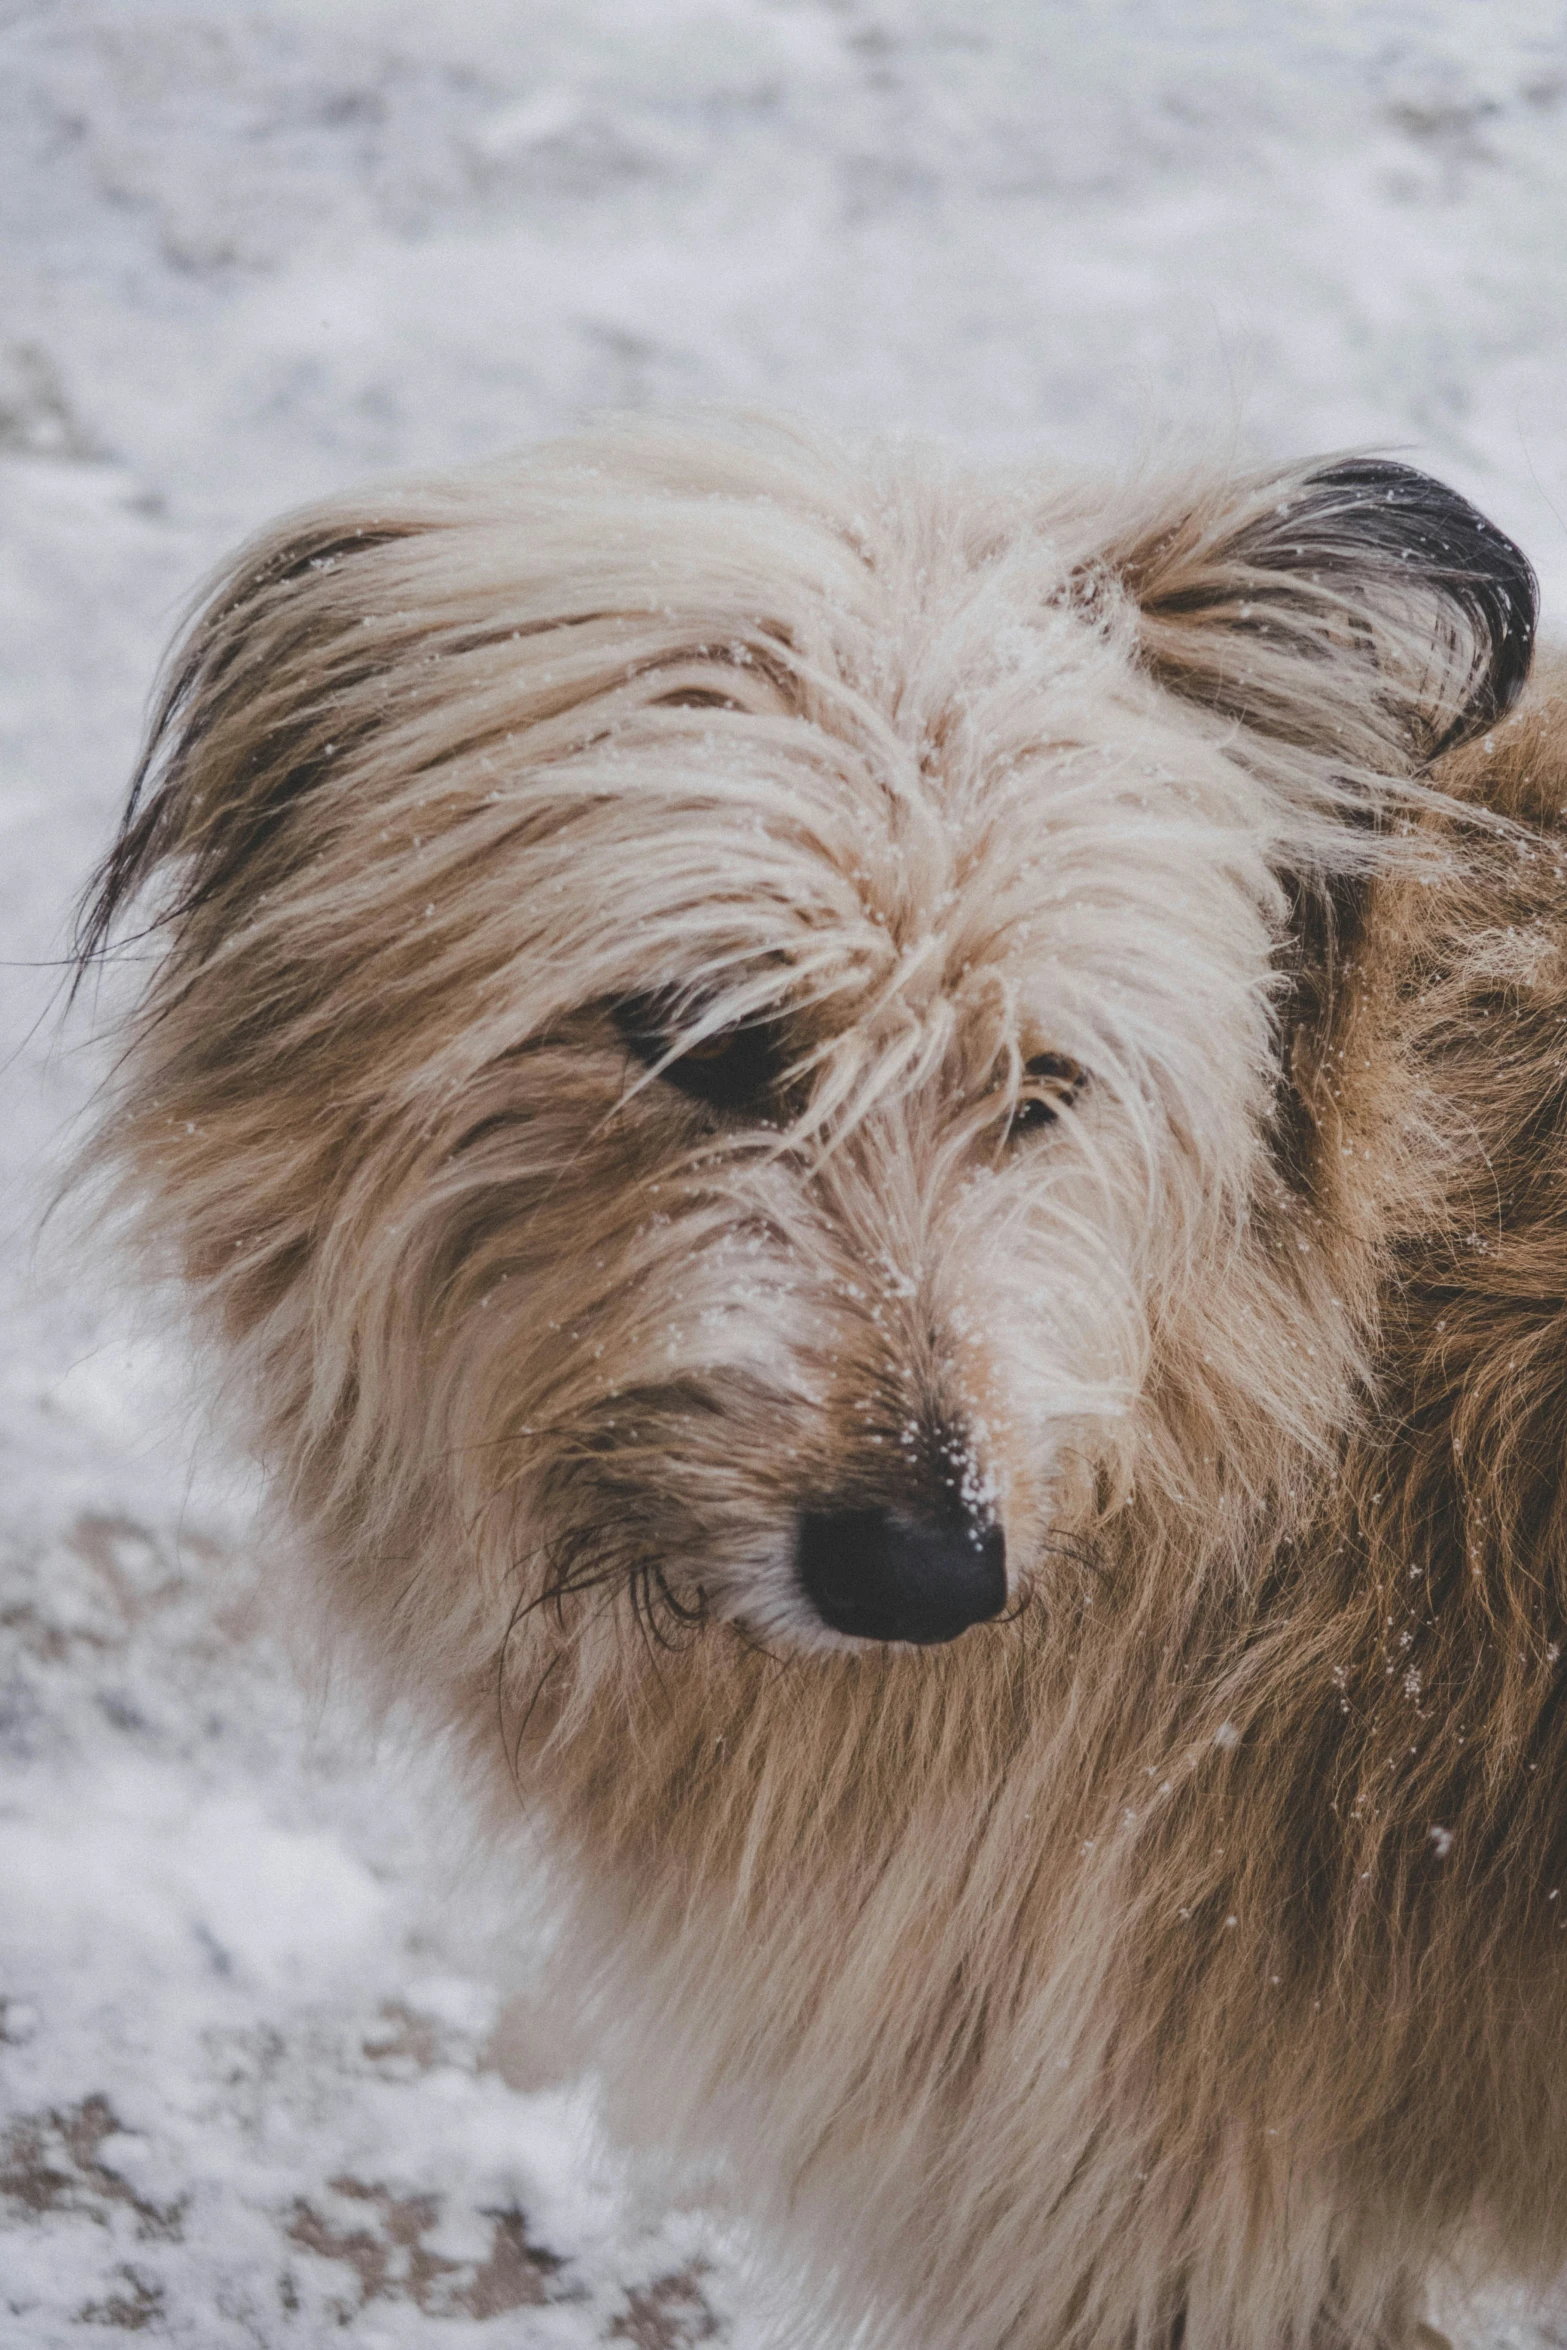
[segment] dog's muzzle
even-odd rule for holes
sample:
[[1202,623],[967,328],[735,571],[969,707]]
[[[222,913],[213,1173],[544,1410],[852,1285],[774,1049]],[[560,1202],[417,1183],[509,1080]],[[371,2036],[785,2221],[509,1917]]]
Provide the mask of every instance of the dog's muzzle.
[[832,1630],[857,1639],[927,1645],[949,1641],[973,1625],[998,1615],[1006,1601],[1005,1544],[1000,1528],[966,1519],[942,1525],[874,1507],[841,1511],[802,1510],[797,1526],[796,1563],[801,1586],[824,1623]]

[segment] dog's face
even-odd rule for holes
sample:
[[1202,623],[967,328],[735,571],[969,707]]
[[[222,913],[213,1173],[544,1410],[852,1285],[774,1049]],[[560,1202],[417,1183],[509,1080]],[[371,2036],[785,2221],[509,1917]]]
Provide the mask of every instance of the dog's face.
[[510,886],[548,933],[519,969],[520,995],[552,982],[548,1007],[518,1006],[516,1046],[490,1063],[447,1147],[445,1183],[491,1203],[462,1279],[496,1333],[484,1424],[530,1487],[526,1516],[568,1578],[656,1576],[675,1604],[731,1618],[772,1643],[945,1639],[1015,1600],[1043,1543],[1123,1492],[1160,1312],[1233,1244],[1268,1096],[1270,964],[1278,892],[1247,828],[1239,777],[1062,604],[1018,628],[1006,583],[938,582],[922,614],[916,582],[847,577],[833,668],[800,685],[726,649],[646,670],[613,732],[555,771],[537,874],[521,859]]
[[[1399,786],[1432,740],[1495,714],[1527,650],[1522,561],[1456,500],[1398,469],[1351,466],[1112,518],[1080,496],[981,486],[902,455],[864,476],[781,435],[721,444],[638,435],[300,525],[248,560],[199,625],[161,721],[155,788],[109,864],[102,915],[161,867],[171,948],[152,986],[113,1141],[249,1372],[297,1507],[363,1586],[476,1655],[540,1609],[731,1623],[772,1647],[943,1642],[1026,1601],[1041,1573],[1141,1490],[1190,1506],[1222,1422],[1260,1413],[1305,1442],[1340,1409],[1354,1365],[1348,1306],[1285,1223],[1326,1177],[1279,1155],[1300,908],[1380,854],[1375,783]],[[1306,1315],[1321,1352],[1278,1335]]]

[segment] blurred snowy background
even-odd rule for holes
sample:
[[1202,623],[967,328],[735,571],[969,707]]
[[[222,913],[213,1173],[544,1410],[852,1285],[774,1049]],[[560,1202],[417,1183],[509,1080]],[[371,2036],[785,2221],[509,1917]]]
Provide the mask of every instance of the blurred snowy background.
[[[93,0],[0,0],[0,1246],[0,2345],[42,2350],[120,2330],[206,2349],[310,2345],[758,2343],[766,2304],[730,2222],[632,2185],[594,2135],[592,2072],[529,2024],[529,1917],[464,1861],[460,1833],[396,1753],[307,1708],[255,1605],[268,1565],[249,1536],[249,1485],[201,1436],[176,1348],[137,1331],[97,1265],[35,1241],[41,1200],[96,1067],[79,1024],[59,1025],[57,965],[72,900],[113,823],[158,651],[193,584],[235,539],[281,506],[370,473],[482,456],[607,406],[739,400],[1114,464],[1177,440],[1278,457],[1366,442],[1403,451],[1461,485],[1532,551],[1557,629],[1567,608],[1567,12],[1542,0]],[[1567,2337],[1498,2303],[1466,2322],[1475,2340]]]

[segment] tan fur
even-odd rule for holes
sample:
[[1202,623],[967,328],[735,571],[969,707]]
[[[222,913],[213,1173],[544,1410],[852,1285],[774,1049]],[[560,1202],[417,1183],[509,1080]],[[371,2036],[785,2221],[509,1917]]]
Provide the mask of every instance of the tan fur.
[[[903,446],[852,453],[754,422],[725,432],[624,427],[487,470],[297,517],[239,558],[182,647],[88,946],[144,886],[158,950],[99,1143],[146,1250],[190,1283],[329,1612],[382,1684],[452,1732],[485,1801],[542,1818],[562,1919],[561,1996],[587,1998],[633,2132],[728,2153],[752,2209],[789,2234],[809,2275],[811,2340],[866,2321],[907,2350],[1294,2346],[1404,2337],[1432,2263],[1458,2253],[1543,2277],[1567,2259],[1567,1760],[1559,1650],[1567,1591],[1567,898],[1563,702],[1549,682],[1503,717],[1465,581],[1365,551],[1363,503],[1312,471],[1108,492],[1033,474],[980,478]],[[794,1511],[823,1497],[896,1498],[956,1442],[971,1498],[1006,1529],[1010,1611],[935,1650],[853,1644],[816,1621],[791,1567]],[[627,1054],[612,1008],[653,994],[685,1043],[773,1017],[792,1063],[770,1121],[712,1113]],[[1042,1132],[1009,1128],[1033,1055],[1070,1054],[1092,1083]]]

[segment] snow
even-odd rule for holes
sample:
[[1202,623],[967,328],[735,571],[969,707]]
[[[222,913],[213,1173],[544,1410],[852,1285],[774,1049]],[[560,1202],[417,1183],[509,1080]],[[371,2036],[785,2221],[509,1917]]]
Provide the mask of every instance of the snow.
[[[252,1478],[206,1435],[178,1343],[124,1301],[78,1234],[42,1213],[99,1065],[81,1017],[62,1023],[58,963],[71,902],[112,824],[159,649],[194,583],[236,538],[280,507],[367,474],[482,456],[608,405],[740,400],[1111,464],[1194,443],[1278,456],[1365,442],[1400,450],[1454,480],[1527,545],[1559,624],[1567,591],[1566,23],[1535,0],[464,0],[12,0],[0,9],[0,988],[6,1097],[0,1129],[0,2001],[0,2346],[45,2350],[122,2329],[207,2350],[341,2340],[354,2345],[760,2342],[770,2311],[731,2216],[662,2199],[599,2142],[588,2059],[547,2040],[527,1994],[541,1921],[457,1833],[434,1778],[335,1704],[308,1703],[266,1617]],[[1498,2299],[1460,2321],[1476,2341],[1539,2340],[1527,2310]]]

